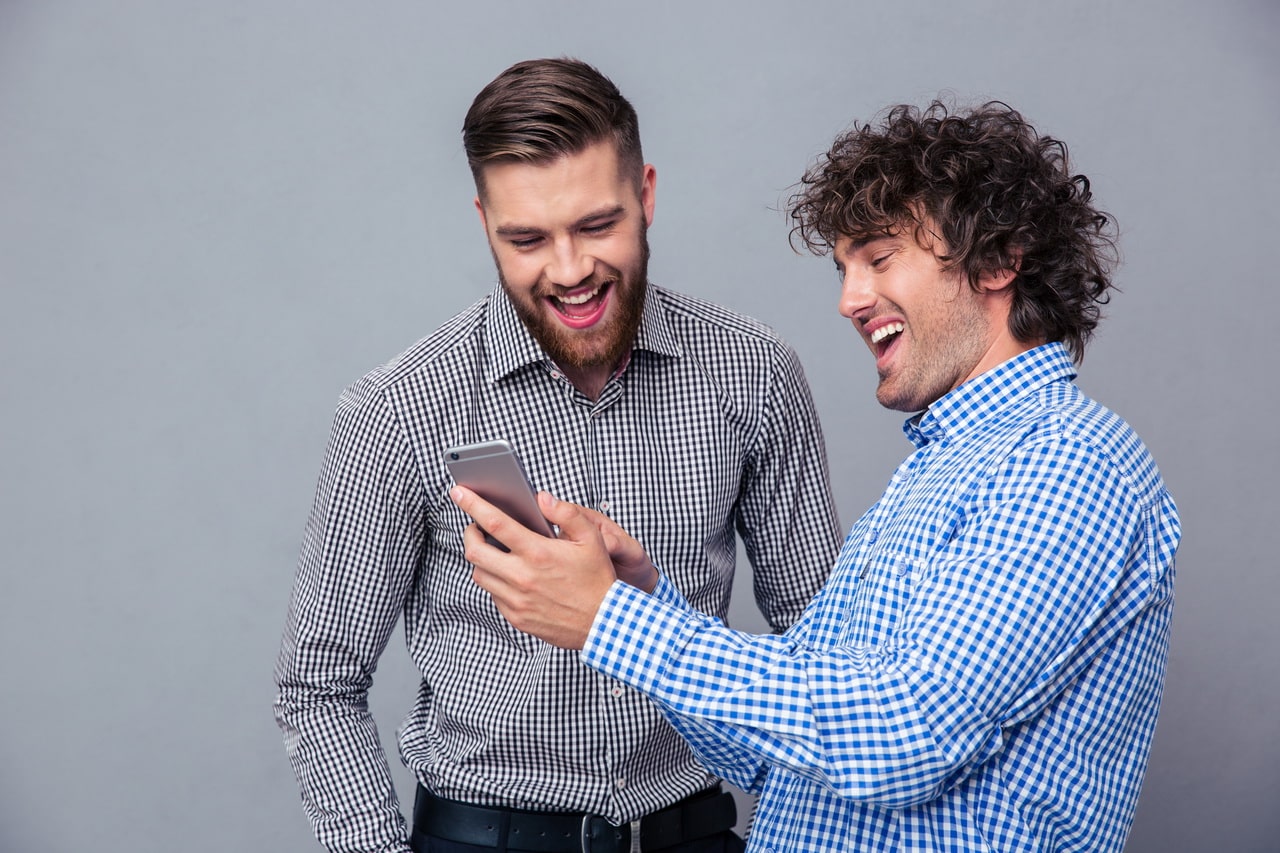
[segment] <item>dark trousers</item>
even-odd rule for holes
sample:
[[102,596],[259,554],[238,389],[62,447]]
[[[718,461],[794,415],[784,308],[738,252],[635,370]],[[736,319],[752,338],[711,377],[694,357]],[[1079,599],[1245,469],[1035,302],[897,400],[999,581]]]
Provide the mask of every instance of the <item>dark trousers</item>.
[[[721,834],[670,847],[664,848],[660,853],[742,853],[745,849],[745,842],[730,830]],[[412,849],[417,853],[493,853],[497,848],[464,844],[436,839],[415,833],[412,839]]]
[[[616,835],[602,817],[591,818],[591,841],[575,841],[572,836],[576,834],[558,815],[530,826],[528,817],[534,813],[517,810],[488,809],[439,799],[418,786],[410,845],[415,853],[508,853],[508,843],[512,850],[531,848],[508,837],[508,829],[513,833],[523,830],[530,841],[538,838],[532,849],[558,853],[581,853],[584,849],[597,851],[612,850],[622,853],[629,849],[629,829]],[[646,837],[645,853],[744,853],[746,845],[731,829],[715,830],[733,825],[733,801],[717,788],[694,795],[643,820],[642,833],[653,831],[656,835]],[[662,847],[651,847],[654,842],[668,844]],[[572,824],[579,816],[566,816]],[[562,849],[554,838],[563,838]],[[695,836],[687,840],[678,840],[682,836]]]

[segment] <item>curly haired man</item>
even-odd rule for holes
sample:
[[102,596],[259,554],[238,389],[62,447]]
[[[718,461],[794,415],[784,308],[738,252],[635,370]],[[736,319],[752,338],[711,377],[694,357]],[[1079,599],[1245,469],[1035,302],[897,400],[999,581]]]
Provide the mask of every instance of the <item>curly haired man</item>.
[[833,258],[842,283],[839,306],[875,359],[880,404],[911,414],[904,429],[915,449],[847,537],[828,581],[797,624],[779,637],[739,633],[688,605],[636,542],[605,518],[543,494],[544,511],[563,531],[560,541],[524,532],[468,491],[454,490],[455,502],[514,549],[509,556],[488,547],[473,526],[466,547],[479,581],[514,625],[562,646],[580,649],[585,664],[635,687],[659,705],[706,765],[761,796],[749,851],[1120,851],[1130,828],[1160,703],[1173,603],[1174,557],[1180,537],[1179,514],[1148,451],[1128,424],[1075,387],[1076,367],[1110,293],[1115,244],[1111,218],[1094,207],[1088,181],[1070,170],[1066,147],[999,102],[960,112],[936,101],[924,109],[894,106],[870,124],[856,124],[807,172],[791,202],[794,241]]

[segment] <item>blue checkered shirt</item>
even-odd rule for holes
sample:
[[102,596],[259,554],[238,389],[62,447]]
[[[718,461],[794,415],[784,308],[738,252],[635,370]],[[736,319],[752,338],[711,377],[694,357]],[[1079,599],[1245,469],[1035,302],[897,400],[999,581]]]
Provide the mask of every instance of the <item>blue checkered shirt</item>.
[[1174,554],[1181,535],[1177,511],[1147,450],[1127,424],[1074,387],[1074,366],[1061,344],[1051,344],[1026,352],[944,396],[904,428],[917,450],[897,469],[881,499],[851,528],[832,576],[798,623],[781,637],[738,633],[691,609],[664,578],[652,597],[618,582],[609,592],[582,655],[589,666],[633,685],[657,702],[707,765],[762,798],[749,841],[751,851],[1119,851],[1131,823],[1161,698],[1173,599]]

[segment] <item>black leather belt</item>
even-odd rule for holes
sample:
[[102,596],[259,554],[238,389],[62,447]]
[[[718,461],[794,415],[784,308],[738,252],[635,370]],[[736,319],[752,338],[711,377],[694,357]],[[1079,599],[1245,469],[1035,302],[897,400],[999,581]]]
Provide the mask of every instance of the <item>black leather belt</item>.
[[731,829],[736,822],[736,805],[732,795],[717,788],[701,792],[632,823],[615,826],[601,816],[584,814],[539,812],[472,805],[439,798],[419,785],[415,803],[413,837],[424,836],[476,846],[545,853],[580,851],[584,853],[626,853],[632,849],[632,830],[638,823],[640,851],[653,851],[716,834]]

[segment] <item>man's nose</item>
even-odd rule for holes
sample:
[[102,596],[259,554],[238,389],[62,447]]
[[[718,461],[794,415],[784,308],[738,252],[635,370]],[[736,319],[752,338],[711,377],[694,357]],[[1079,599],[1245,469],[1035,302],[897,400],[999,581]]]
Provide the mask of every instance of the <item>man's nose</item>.
[[855,269],[849,269],[844,272],[838,308],[840,314],[852,320],[858,313],[867,309],[875,304],[875,294],[870,285],[870,277],[866,275],[860,275]]
[[594,270],[596,260],[585,251],[578,241],[570,237],[555,240],[552,257],[546,271],[547,277],[552,283],[566,287],[576,286],[589,277]]

